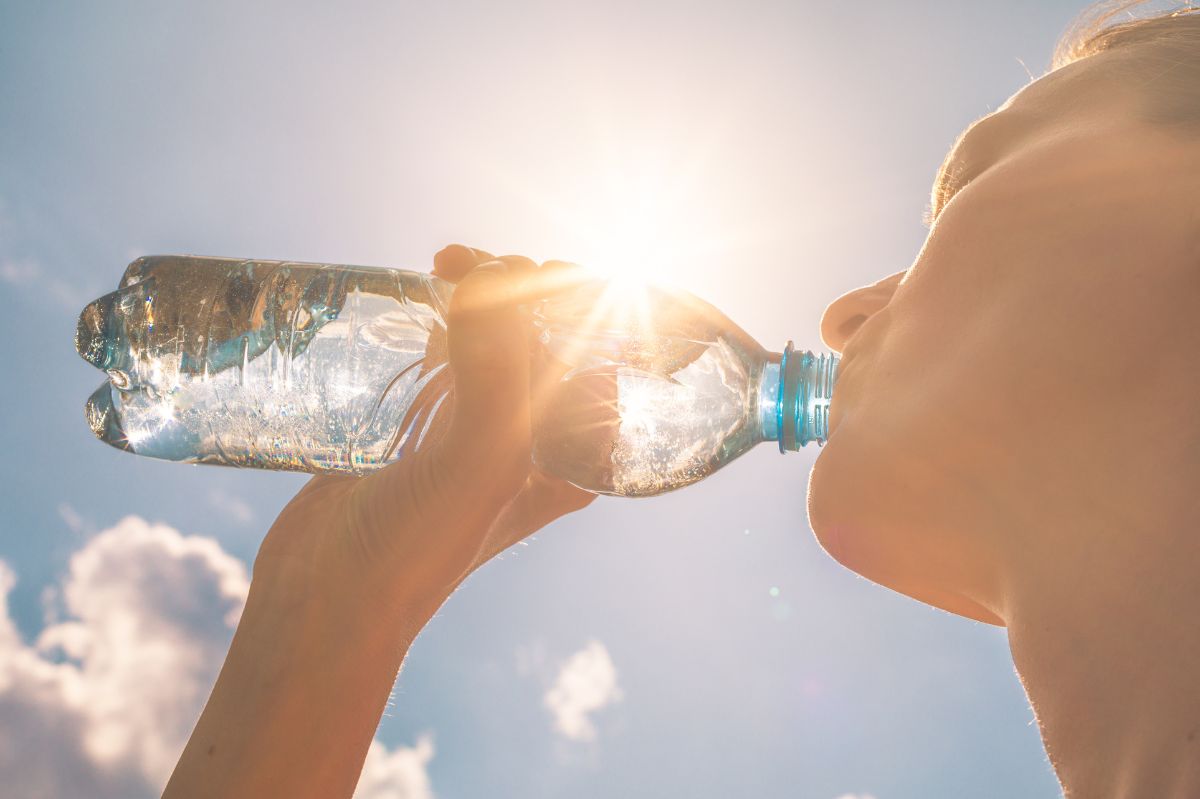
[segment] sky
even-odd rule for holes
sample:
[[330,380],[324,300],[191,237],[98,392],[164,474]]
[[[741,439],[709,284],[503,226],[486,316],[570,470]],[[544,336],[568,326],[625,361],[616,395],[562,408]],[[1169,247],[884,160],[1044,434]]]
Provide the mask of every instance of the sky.
[[[211,686],[243,603],[255,552],[274,516],[303,483],[303,476],[151,462],[96,443],[81,410],[101,377],[72,351],[75,316],[87,301],[113,289],[126,263],[144,253],[187,253],[424,268],[447,242],[644,273],[683,286],[718,306],[767,347],[821,347],[816,327],[824,305],[843,292],[909,266],[926,234],[921,221],[935,169],[960,131],[1046,68],[1054,42],[1081,2],[635,2],[210,2],[0,3],[0,361],[8,389],[0,393],[0,493],[0,780],[14,796],[157,797]],[[366,761],[358,797],[799,797],[803,799],[1060,796],[1000,630],[935,611],[853,575],[824,555],[807,526],[803,496],[816,450],[785,456],[764,445],[700,484],[658,499],[602,499],[493,561],[456,593],[415,642]]]

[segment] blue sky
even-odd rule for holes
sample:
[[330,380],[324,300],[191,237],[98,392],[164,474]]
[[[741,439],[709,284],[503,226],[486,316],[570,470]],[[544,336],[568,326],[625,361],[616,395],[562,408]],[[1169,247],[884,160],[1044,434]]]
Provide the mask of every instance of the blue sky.
[[[128,457],[91,439],[81,409],[99,378],[72,350],[73,319],[85,301],[112,289],[125,264],[138,254],[182,252],[428,268],[433,251],[454,240],[497,251],[638,268],[685,286],[719,306],[768,347],[818,346],[818,315],[832,297],[909,265],[925,235],[921,220],[934,170],[960,130],[1046,67],[1055,38],[1082,4],[1026,0],[1008,3],[629,2],[259,3],[206,2],[0,3],[0,331],[7,390],[0,395],[4,520],[0,525],[0,585],[12,585],[0,638],[22,670],[18,680],[0,670],[0,735],[25,742],[22,758],[0,759],[0,782],[66,794],[70,785],[107,786],[114,796],[158,795],[162,771],[198,708],[222,653],[258,541],[303,477],[175,465]],[[1059,793],[1000,631],[925,608],[844,571],[818,548],[804,518],[804,492],[814,450],[784,457],[764,446],[698,486],[653,500],[603,499],[484,568],[449,602],[414,646],[378,735],[376,796],[405,784],[411,797],[516,796],[867,797],[1055,797]],[[202,668],[190,675],[180,658],[153,661],[156,630]],[[146,653],[132,668],[100,662],[104,652]],[[125,640],[112,619],[136,618],[144,637]],[[173,727],[161,751],[147,743],[156,722]],[[144,704],[143,713],[116,717],[106,707]]]

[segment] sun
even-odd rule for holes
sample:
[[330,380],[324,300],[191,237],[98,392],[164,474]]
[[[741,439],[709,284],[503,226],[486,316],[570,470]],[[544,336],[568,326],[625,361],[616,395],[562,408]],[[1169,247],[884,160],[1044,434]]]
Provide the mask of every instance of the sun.
[[493,163],[486,166],[511,195],[527,203],[531,217],[545,233],[534,238],[535,248],[585,267],[589,272],[622,283],[649,283],[681,287],[694,285],[697,271],[711,270],[714,263],[730,249],[730,233],[722,223],[725,193],[708,159],[673,144],[617,136],[603,139],[573,169],[547,183],[528,175],[514,175],[499,171]]
[[612,165],[603,177],[604,191],[597,191],[586,201],[576,206],[573,215],[579,252],[578,261],[591,271],[620,283],[674,283],[684,278],[682,256],[697,243],[693,230],[698,198],[690,195],[685,182],[665,173],[663,167],[650,159],[639,159],[640,163]]
[[582,171],[570,187],[561,187],[557,194],[534,192],[526,184],[524,193],[548,219],[570,257],[588,273],[603,280],[606,286],[592,311],[591,325],[614,325],[645,333],[656,326],[656,287],[672,292],[687,289],[694,279],[695,264],[719,244],[712,224],[713,210],[707,205],[712,199],[702,190],[694,172],[673,168],[670,156],[642,148],[628,148],[619,156],[612,150],[590,170]]
[[596,209],[588,227],[588,233],[579,261],[590,271],[621,284],[635,284],[673,282],[679,273],[672,243],[679,235],[679,231],[672,228],[661,209],[649,208],[644,202],[630,208]]

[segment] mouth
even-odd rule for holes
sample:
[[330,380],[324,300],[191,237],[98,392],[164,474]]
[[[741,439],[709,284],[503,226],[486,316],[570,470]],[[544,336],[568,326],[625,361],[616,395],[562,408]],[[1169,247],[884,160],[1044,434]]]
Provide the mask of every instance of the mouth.
[[842,351],[838,365],[838,374],[830,400],[827,442],[832,439],[844,415],[843,408],[846,397],[847,372],[852,357],[846,349]]
[[838,375],[829,404],[829,434],[830,440],[838,427],[852,412],[857,389],[850,384],[856,379],[854,374],[858,360],[864,360],[865,367],[870,367],[881,342],[880,333],[875,326],[887,310],[876,314],[863,324],[844,342],[839,356]]

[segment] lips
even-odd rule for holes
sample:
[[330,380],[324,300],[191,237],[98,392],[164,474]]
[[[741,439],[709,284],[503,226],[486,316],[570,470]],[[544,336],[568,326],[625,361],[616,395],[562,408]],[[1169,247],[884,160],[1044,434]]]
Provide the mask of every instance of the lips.
[[851,358],[844,351],[838,365],[838,374],[830,401],[829,412],[828,439],[831,439],[836,430],[843,415],[843,406],[846,396],[846,389],[848,368]]

